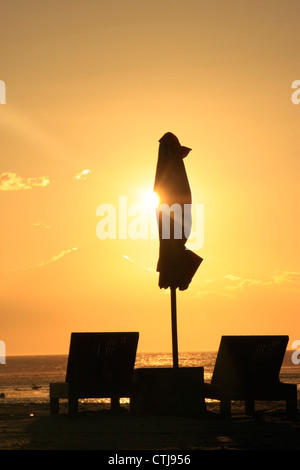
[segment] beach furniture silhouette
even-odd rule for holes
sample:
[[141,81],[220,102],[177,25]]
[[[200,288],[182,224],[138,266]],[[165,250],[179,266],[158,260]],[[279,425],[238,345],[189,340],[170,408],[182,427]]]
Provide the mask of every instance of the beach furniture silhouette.
[[134,385],[131,410],[133,414],[144,415],[171,416],[197,418],[203,416],[206,410],[205,406],[204,389],[204,367],[145,367],[134,369]]
[[119,406],[119,399],[122,397],[130,397],[132,390],[132,379],[139,336],[137,332],[101,332],[97,333],[72,333],[71,336],[69,352],[66,375],[66,381],[63,383],[50,383],[50,414],[59,414],[59,399],[68,399],[69,415],[77,415],[78,411],[78,399],[83,398],[111,398],[111,408],[116,410]]
[[204,389],[205,397],[220,400],[221,413],[230,417],[231,412],[231,401],[245,401],[246,414],[255,414],[255,401],[286,401],[286,409],[288,417],[294,420],[297,416],[297,384],[280,383],[279,375],[288,342],[288,336],[222,336],[212,377],[211,383],[205,383]]
[[154,185],[154,192],[159,196],[159,206],[157,210],[157,215],[159,234],[159,256],[157,267],[159,274],[158,284],[161,289],[170,289],[171,301],[172,340],[173,360],[173,367],[178,368],[177,310],[176,289],[183,290],[187,289],[203,259],[191,250],[187,249],[185,245],[190,235],[192,223],[191,210],[192,196],[184,161],[191,149],[181,145],[177,137],[172,132],[167,132],[159,139],[159,148]]

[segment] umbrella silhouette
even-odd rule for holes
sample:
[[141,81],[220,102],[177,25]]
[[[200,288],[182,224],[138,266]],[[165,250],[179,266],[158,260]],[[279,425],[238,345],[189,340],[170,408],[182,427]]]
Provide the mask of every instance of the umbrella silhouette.
[[177,317],[176,296],[176,289],[183,290],[187,289],[202,260],[202,258],[186,248],[185,244],[190,234],[192,221],[191,212],[192,195],[183,159],[188,155],[191,149],[181,145],[177,137],[168,131],[159,141],[159,148],[154,187],[154,191],[159,197],[159,206],[157,210],[157,216],[159,231],[159,257],[157,267],[159,274],[159,287],[165,289],[170,288],[171,297],[172,334],[173,356],[173,367],[178,367]]

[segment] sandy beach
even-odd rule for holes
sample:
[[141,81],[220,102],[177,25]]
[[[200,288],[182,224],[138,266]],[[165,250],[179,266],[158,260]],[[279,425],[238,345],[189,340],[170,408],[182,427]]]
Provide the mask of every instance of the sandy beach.
[[285,416],[285,403],[258,403],[256,418],[245,416],[242,404],[237,403],[232,406],[232,418],[227,420],[220,417],[217,403],[207,404],[207,412],[204,417],[198,419],[162,416],[133,416],[125,406],[118,414],[114,414],[104,405],[80,404],[78,417],[74,419],[68,418],[66,404],[62,404],[60,416],[50,416],[48,404],[29,403],[16,405],[8,404],[0,404],[0,450],[110,450],[115,451],[138,450],[184,451],[223,450],[300,450],[300,422],[291,422]]

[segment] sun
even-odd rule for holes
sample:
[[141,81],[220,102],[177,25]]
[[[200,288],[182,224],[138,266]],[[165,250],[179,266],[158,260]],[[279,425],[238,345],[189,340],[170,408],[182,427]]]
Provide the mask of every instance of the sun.
[[151,190],[144,190],[146,191],[142,191],[142,202],[147,208],[151,210],[157,208],[159,204],[159,198],[157,194]]

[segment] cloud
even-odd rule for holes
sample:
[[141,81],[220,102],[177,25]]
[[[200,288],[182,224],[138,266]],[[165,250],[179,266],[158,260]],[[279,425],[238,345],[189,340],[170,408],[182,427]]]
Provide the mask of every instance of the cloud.
[[49,225],[42,223],[33,223],[32,226],[36,227],[40,227],[46,229],[50,229],[51,227]]
[[215,296],[230,298],[234,298],[235,294],[226,290],[226,286],[224,286],[224,279],[216,278],[212,279],[204,279],[200,281],[195,281],[191,284],[191,288],[196,290],[194,296],[198,298],[198,299],[202,299],[203,297],[212,296],[217,297]]
[[300,272],[292,271],[279,271],[265,278],[256,278],[252,277],[246,278],[233,274],[226,274],[223,278],[203,280],[197,283],[197,289],[196,297],[201,298],[210,295],[214,295],[229,297],[235,297],[240,292],[244,292],[252,288],[275,289],[280,289],[292,292],[300,292]]
[[75,179],[80,180],[85,180],[90,172],[90,170],[88,169],[84,169],[86,170],[82,170],[79,174],[75,175]]
[[136,263],[136,261],[135,261],[126,255],[122,255],[123,258],[130,262],[135,264],[143,269],[147,270],[148,271],[156,273],[156,269],[142,265]]
[[284,272],[274,274],[272,277],[273,282],[276,284],[281,284],[285,283],[294,284],[300,284],[300,272],[288,271],[282,271]]
[[246,278],[244,279],[240,279],[237,285],[237,287],[243,289],[241,288],[247,287],[263,285],[269,285],[269,281],[265,281],[260,279]]
[[123,258],[133,263],[134,263],[134,261],[126,255],[122,255]]
[[225,275],[225,279],[230,279],[228,280],[236,281],[242,279],[238,276],[229,274],[227,275]]
[[201,299],[202,298],[210,295],[213,296],[217,296],[230,298],[234,298],[234,295],[227,292],[216,291],[202,290],[204,291],[199,290],[196,294],[196,297]]
[[39,268],[50,264],[57,261],[67,255],[73,252],[79,250],[77,249],[79,248],[75,247],[70,249],[61,251],[58,255],[54,255],[53,257],[48,260],[32,265],[26,266],[24,267],[7,270],[1,270],[0,272],[4,273],[21,271],[25,271],[30,269]]
[[53,256],[49,261],[42,263],[41,263],[37,266],[43,266],[47,264],[49,264],[56,261],[60,259],[66,255],[74,251],[77,251],[78,249],[79,248],[75,247],[68,250],[65,250],[61,252],[57,255]]
[[282,272],[277,272],[265,279],[255,278],[242,278],[238,276],[229,274],[224,276],[225,280],[229,280],[230,284],[226,286],[226,289],[233,290],[241,290],[245,288],[254,286],[271,287],[280,286],[286,288],[300,289],[300,272],[288,271],[280,271]]
[[43,176],[41,177],[32,177],[27,179],[17,175],[16,173],[10,172],[5,172],[0,175],[0,191],[11,191],[26,190],[30,189],[34,187],[46,187],[50,182],[48,178]]

